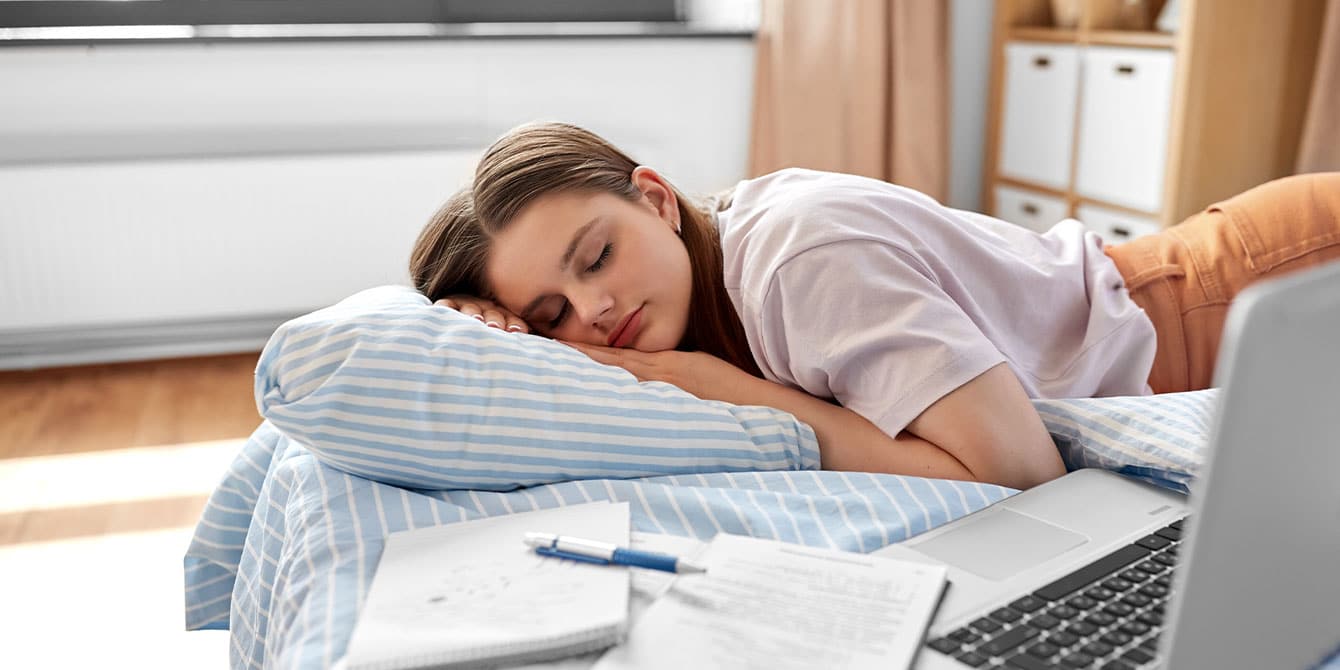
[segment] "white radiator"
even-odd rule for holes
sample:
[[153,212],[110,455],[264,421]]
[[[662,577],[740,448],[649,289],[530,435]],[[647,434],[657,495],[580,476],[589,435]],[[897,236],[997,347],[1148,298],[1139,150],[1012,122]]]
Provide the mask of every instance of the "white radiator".
[[374,285],[408,282],[407,261],[414,238],[439,203],[468,179],[479,150],[202,159],[0,167],[0,363],[3,368],[157,356],[258,349],[279,322]]

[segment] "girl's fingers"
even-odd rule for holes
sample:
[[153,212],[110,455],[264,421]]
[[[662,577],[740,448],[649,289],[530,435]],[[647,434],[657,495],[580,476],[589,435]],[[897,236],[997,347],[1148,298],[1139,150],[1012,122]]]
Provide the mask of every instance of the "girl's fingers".
[[476,319],[489,326],[510,332],[530,333],[529,325],[514,314],[491,301],[471,296],[460,295],[440,299],[434,302],[434,306],[441,306],[456,310],[461,313]]
[[484,318],[482,314],[482,310],[479,305],[471,302],[460,302],[458,309],[461,313],[474,318],[483,322]]
[[502,311],[488,304],[482,311],[482,314],[485,324],[490,327],[501,329],[505,327],[507,320]]

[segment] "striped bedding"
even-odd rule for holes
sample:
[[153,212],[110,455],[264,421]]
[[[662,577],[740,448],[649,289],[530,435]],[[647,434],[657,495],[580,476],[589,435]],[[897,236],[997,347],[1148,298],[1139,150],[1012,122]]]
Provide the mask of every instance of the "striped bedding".
[[[633,530],[707,539],[721,531],[866,552],[910,537],[1013,495],[1014,490],[991,485],[890,475],[797,470],[681,474],[627,479],[599,478],[539,485],[508,491],[410,489],[377,482],[334,469],[267,421],[253,435],[210,500],[185,560],[187,629],[230,628],[232,667],[326,668],[343,654],[387,532],[601,499],[628,501],[633,509]],[[1183,491],[1199,463],[1215,392],[1202,392],[1177,396],[1035,402],[1069,467],[1105,467]]]
[[326,668],[342,656],[377,562],[385,535],[393,531],[597,500],[629,501],[633,530],[709,539],[719,531],[857,551],[873,551],[987,506],[1016,492],[999,486],[899,476],[819,471],[736,472],[665,476],[626,480],[600,479],[550,484],[508,492],[467,490],[415,491],[379,483],[331,468],[269,425],[263,425],[245,446],[226,483],[214,493],[185,560],[187,629],[231,628],[231,665],[236,668]]

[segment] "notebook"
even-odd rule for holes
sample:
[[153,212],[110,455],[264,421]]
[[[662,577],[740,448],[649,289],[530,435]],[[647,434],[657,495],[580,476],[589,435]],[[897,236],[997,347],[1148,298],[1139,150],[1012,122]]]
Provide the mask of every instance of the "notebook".
[[910,668],[948,584],[945,567],[719,533],[697,559],[709,568],[705,575],[681,575],[642,615],[624,643],[601,656],[595,670],[764,667],[774,670],[820,668]]
[[415,668],[460,668],[536,662],[602,649],[621,640],[627,628],[629,600],[629,571],[542,557],[522,543],[523,534],[532,531],[559,533],[625,545],[629,542],[629,504],[598,502],[393,533],[388,538],[343,663],[350,670],[407,670]]

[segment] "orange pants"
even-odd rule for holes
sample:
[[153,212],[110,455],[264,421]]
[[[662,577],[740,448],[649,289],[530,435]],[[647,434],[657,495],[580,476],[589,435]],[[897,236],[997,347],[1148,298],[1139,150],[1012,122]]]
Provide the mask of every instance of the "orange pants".
[[1132,298],[1150,316],[1157,334],[1157,352],[1148,382],[1156,394],[1208,388],[1212,383],[1222,329],[1230,302],[1241,289],[1256,281],[1340,259],[1340,173],[1323,173],[1290,177],[1269,182],[1213,206],[1160,233],[1104,249],[1123,275]]

